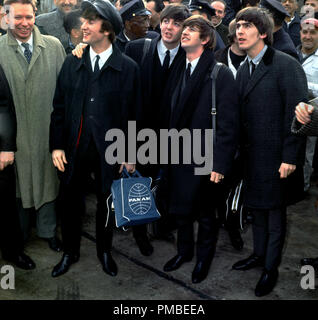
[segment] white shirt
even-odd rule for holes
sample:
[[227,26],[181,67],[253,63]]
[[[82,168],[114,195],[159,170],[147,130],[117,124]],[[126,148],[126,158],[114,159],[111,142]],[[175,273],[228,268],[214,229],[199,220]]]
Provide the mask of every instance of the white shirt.
[[194,59],[191,63],[187,58],[186,61],[186,70],[188,67],[189,62],[191,65],[191,69],[190,74],[191,76],[196,67],[200,58],[199,56],[198,58]]
[[[33,52],[33,33],[31,33],[31,36],[27,42],[24,42],[29,44],[29,49],[31,52],[32,54]],[[21,49],[23,54],[24,54],[25,49],[22,45],[22,42],[20,40],[16,39],[19,45],[20,49]]]
[[109,58],[111,55],[113,51],[113,48],[111,44],[110,47],[106,50],[98,54],[91,48],[93,47],[90,47],[90,58],[93,72],[95,66],[96,56],[99,55],[100,59],[99,60],[99,69],[101,70],[103,66]]
[[166,51],[169,50],[170,52],[170,58],[169,67],[170,67],[175,57],[176,56],[179,49],[180,44],[175,48],[174,49],[170,49],[166,48],[161,38],[157,45],[157,50],[161,65],[163,65],[164,60],[166,55]]

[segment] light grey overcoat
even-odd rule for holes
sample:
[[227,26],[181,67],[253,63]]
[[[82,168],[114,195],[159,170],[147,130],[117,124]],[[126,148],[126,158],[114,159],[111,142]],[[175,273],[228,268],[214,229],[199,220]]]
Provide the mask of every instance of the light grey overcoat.
[[35,25],[33,33],[33,52],[30,64],[28,64],[17,41],[9,30],[7,35],[0,37],[0,63],[8,80],[13,97],[16,111],[17,123],[17,148],[16,157],[17,179],[17,196],[22,198],[23,208],[33,207],[37,209],[46,203],[52,201],[57,197],[59,185],[56,170],[53,165],[49,148],[49,129],[53,98],[58,74],[65,58],[65,52],[59,40],[51,36],[43,36]]

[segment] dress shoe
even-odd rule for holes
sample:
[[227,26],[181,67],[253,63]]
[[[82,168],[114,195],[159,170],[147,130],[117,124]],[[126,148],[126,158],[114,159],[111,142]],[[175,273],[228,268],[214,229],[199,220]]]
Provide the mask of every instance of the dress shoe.
[[186,262],[188,262],[192,260],[192,256],[191,258],[185,256],[177,255],[174,257],[165,264],[163,270],[166,272],[168,272],[176,270],[181,267],[182,264]]
[[103,254],[98,256],[99,260],[101,261],[102,267],[104,272],[112,276],[116,276],[118,271],[117,266],[110,252],[104,252]]
[[316,269],[318,266],[318,258],[305,258],[301,259],[301,264],[302,266],[306,265],[310,265],[315,267]]
[[244,243],[242,239],[241,235],[238,229],[229,229],[228,232],[232,246],[237,250],[242,250],[243,248]]
[[69,269],[72,264],[78,262],[79,258],[79,254],[68,254],[64,253],[60,262],[54,267],[51,275],[53,276],[51,277],[57,277],[66,273]]
[[26,270],[31,270],[35,268],[36,266],[32,259],[28,256],[22,252],[22,253],[19,254],[15,256],[3,256],[3,259],[14,264],[15,264],[16,267]]
[[208,261],[198,261],[196,264],[194,269],[192,273],[192,283],[199,283],[201,282],[207,277],[211,263],[212,261],[210,260]]
[[146,256],[150,256],[153,252],[153,248],[147,236],[143,237],[136,237],[135,239],[138,247],[142,255]]
[[49,246],[49,248],[53,250],[54,251],[59,252],[63,250],[61,241],[59,240],[57,236],[55,236],[53,237],[44,239],[48,242]]
[[269,271],[265,269],[264,270],[259,281],[256,286],[255,290],[255,294],[257,297],[261,297],[266,295],[270,293],[272,291],[276,284],[278,277],[278,270],[276,269]]
[[232,269],[237,270],[248,270],[259,266],[263,266],[264,264],[264,259],[254,254],[251,255],[251,256],[245,259],[239,261],[232,266]]

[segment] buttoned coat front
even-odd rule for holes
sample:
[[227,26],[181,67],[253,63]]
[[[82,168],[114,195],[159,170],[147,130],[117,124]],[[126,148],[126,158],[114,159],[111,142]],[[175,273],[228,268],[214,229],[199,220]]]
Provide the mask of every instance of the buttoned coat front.
[[30,65],[26,60],[16,40],[10,32],[0,38],[0,63],[4,69],[13,97],[16,112],[17,126],[17,150],[16,154],[17,180],[17,196],[22,198],[23,208],[35,207],[37,209],[46,203],[54,200],[58,193],[58,181],[49,150],[49,131],[50,117],[57,77],[65,57],[65,52],[60,42],[55,37],[41,35],[39,31],[35,25],[33,33],[33,52]]
[[[105,158],[106,148],[116,141],[105,141],[106,132],[111,129],[121,129],[125,134],[125,146],[127,152],[128,138],[127,132],[128,120],[137,120],[140,106],[140,80],[139,69],[137,65],[132,59],[121,53],[117,46],[113,44],[113,52],[102,68],[96,80],[98,88],[98,96],[92,98],[99,104],[97,110],[98,114],[91,116],[92,128],[97,149],[101,158],[102,191],[106,192],[110,190],[111,183],[118,173],[118,166],[108,163]],[[89,97],[87,95],[89,91],[89,78],[92,67],[89,55],[89,45],[84,51],[83,57],[80,59],[71,55],[67,56],[59,75],[54,100],[54,111],[52,112],[50,130],[50,147],[51,151],[58,149],[64,150],[66,155],[67,163],[65,171],[61,176],[63,183],[68,184],[73,174],[76,157],[84,105]]]
[[298,103],[307,99],[307,83],[305,74],[298,61],[286,54],[269,47],[250,79],[249,65],[247,60],[238,71],[236,79],[239,89],[242,125],[242,142],[245,166],[244,173],[245,206],[256,209],[272,209],[277,208],[284,204],[284,183],[288,184],[288,177],[287,181],[280,179],[279,169],[282,162],[297,165],[302,165],[300,156],[303,140],[291,134],[291,128],[295,107]]

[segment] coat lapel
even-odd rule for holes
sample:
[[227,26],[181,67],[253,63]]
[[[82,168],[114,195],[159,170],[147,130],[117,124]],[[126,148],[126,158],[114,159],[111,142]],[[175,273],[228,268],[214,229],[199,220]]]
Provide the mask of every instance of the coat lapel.
[[[213,55],[210,50],[205,50],[202,54],[198,63],[189,80],[184,89],[180,94],[179,100],[177,104],[174,109],[175,116],[173,114],[175,126],[179,124],[181,118],[186,121],[188,115],[192,113],[196,105],[195,100],[193,103],[189,103],[189,100],[195,99],[195,94],[201,91],[198,89],[206,79],[205,77],[207,68],[210,68],[211,64],[214,60]],[[183,71],[180,75],[179,88],[182,83],[182,79],[184,74],[185,64],[184,65]]]

